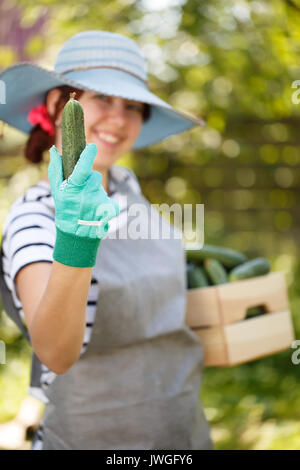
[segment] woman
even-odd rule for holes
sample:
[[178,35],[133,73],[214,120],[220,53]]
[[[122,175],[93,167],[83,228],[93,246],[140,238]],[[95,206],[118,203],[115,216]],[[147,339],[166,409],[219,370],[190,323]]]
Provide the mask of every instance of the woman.
[[[19,313],[18,321],[23,329],[25,324],[34,350],[30,391],[46,403],[43,421],[34,441],[33,449],[212,449],[209,430],[199,397],[203,364],[203,352],[199,340],[185,325],[185,259],[183,245],[172,226],[169,240],[147,236],[143,238],[130,235],[127,229],[134,223],[132,207],[143,207],[143,227],[148,227],[149,220],[155,229],[163,222],[152,214],[150,203],[144,198],[134,173],[113,164],[127,151],[149,145],[203,122],[178,112],[151,93],[148,87],[145,59],[136,43],[122,35],[99,31],[85,31],[74,36],[64,44],[57,57],[54,73],[29,64],[18,64],[4,71],[0,76],[7,84],[7,107],[1,119],[30,134],[26,149],[26,157],[33,162],[41,162],[43,151],[50,149],[49,182],[47,175],[13,204],[3,229],[3,278],[5,306]],[[84,111],[86,146],[71,176],[63,182],[61,162],[61,113],[71,91],[75,91]],[[22,76],[22,88],[17,88],[16,79]]]

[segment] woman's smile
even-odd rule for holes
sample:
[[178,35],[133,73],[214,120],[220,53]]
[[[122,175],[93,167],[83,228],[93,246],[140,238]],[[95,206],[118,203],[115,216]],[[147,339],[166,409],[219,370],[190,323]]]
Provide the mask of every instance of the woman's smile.
[[103,145],[109,148],[114,148],[120,143],[122,139],[116,134],[109,132],[104,131],[100,131],[99,132],[95,132],[94,131],[93,136],[95,136],[95,139],[99,141],[101,145]]

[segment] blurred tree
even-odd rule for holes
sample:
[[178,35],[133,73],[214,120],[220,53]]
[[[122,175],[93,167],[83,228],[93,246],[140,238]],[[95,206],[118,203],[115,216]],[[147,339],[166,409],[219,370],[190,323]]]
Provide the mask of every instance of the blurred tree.
[[47,23],[48,17],[48,12],[45,8],[41,10],[36,18],[28,25],[24,20],[24,8],[17,6],[9,0],[3,0],[0,4],[0,69],[9,66],[18,61],[36,61],[43,47],[43,31]]

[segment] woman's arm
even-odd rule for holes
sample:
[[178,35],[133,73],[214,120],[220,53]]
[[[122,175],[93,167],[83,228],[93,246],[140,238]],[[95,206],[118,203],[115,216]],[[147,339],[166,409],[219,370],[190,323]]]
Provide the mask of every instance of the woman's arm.
[[67,266],[56,261],[52,263],[36,263],[28,265],[19,271],[16,277],[16,284],[18,295],[22,304],[33,348],[37,356],[49,369],[58,374],[64,374],[79,358],[83,342],[86,320],[86,309],[89,289],[91,284],[92,268],[83,268]]
[[59,374],[65,373],[79,358],[83,344],[86,321],[86,310],[88,294],[91,282],[92,269],[95,264],[100,241],[107,233],[109,220],[119,214],[119,206],[108,197],[102,186],[102,174],[91,169],[97,152],[97,146],[89,143],[82,152],[71,175],[63,181],[62,157],[53,145],[50,150],[50,163],[48,169],[49,180],[55,205],[56,238],[53,253],[53,263],[32,263],[20,270],[15,279],[18,294],[24,311],[33,348],[38,358],[52,371]]

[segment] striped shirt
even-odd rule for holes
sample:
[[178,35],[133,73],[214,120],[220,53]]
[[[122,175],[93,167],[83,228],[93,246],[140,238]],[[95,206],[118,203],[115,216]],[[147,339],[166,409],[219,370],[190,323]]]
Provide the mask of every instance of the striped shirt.
[[[53,263],[53,252],[56,234],[55,219],[55,208],[48,181],[40,180],[38,183],[28,189],[23,196],[19,197],[12,205],[4,224],[2,244],[3,252],[3,264],[4,278],[7,286],[11,293],[14,304],[26,328],[25,317],[21,302],[17,294],[15,281],[17,273],[24,267],[30,264],[38,262]],[[132,170],[117,166],[112,166],[110,172],[113,178],[109,178],[109,195],[120,205],[120,213],[117,219],[121,218],[127,210],[126,202],[118,192],[118,182],[125,181],[136,194],[141,192],[139,184]],[[86,311],[86,322],[84,338],[81,354],[85,352],[90,339],[95,318],[98,293],[98,280],[92,276],[91,285],[89,290]],[[40,388],[30,388],[29,393],[44,402],[48,401],[43,391],[52,383],[57,375],[46,366],[42,364],[42,372],[40,380]],[[116,225],[120,225],[119,221],[111,220],[109,234]]]

